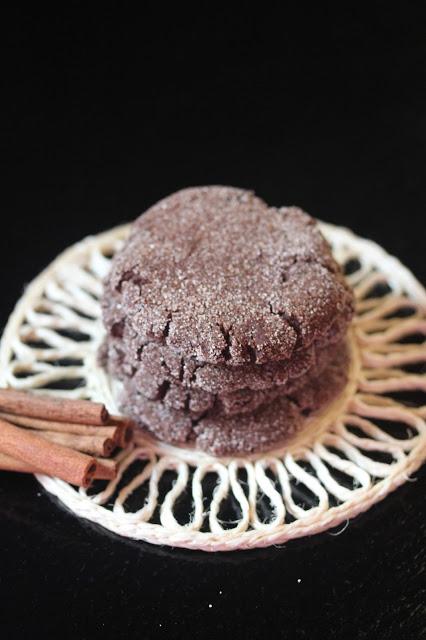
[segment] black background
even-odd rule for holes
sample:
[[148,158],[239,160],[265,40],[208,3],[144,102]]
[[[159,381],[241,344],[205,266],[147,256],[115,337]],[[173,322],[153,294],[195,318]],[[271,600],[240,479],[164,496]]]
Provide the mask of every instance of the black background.
[[[232,15],[227,8],[201,3],[193,14],[171,15],[165,2],[155,13],[147,6],[142,16],[131,15],[123,5],[111,4],[89,14],[86,6],[70,2],[60,14],[21,10],[3,17],[1,133],[3,142],[1,255],[2,289],[1,324],[5,322],[24,286],[65,247],[83,237],[131,219],[161,197],[183,186],[218,183],[252,188],[271,204],[298,204],[319,218],[351,227],[357,233],[377,240],[425,281],[424,238],[424,170],[426,120],[424,15],[410,2],[392,10],[389,3],[371,3],[334,12],[328,5],[314,8],[306,4],[280,15],[270,5]],[[124,541],[73,517],[48,497],[32,478],[0,474],[0,632],[3,638],[31,638],[38,632],[54,638],[176,638],[426,638],[425,593],[425,471],[336,536],[330,533],[276,548],[245,553],[211,555],[159,548]]]

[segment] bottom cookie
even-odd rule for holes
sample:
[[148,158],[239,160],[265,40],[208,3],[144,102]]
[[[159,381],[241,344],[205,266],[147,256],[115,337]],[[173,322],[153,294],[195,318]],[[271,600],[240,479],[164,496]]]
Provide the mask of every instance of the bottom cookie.
[[321,409],[335,398],[346,385],[349,360],[348,346],[344,343],[324,369],[320,370],[316,369],[307,375],[295,380],[293,384],[285,387],[285,394],[276,397],[272,402],[263,404],[251,413],[243,413],[231,416],[210,414],[194,419],[187,413],[172,410],[160,403],[148,400],[140,395],[134,394],[123,403],[123,410],[130,414],[140,425],[158,439],[174,444],[193,443],[196,448],[218,456],[259,452],[269,450],[291,438],[303,425],[309,415]]

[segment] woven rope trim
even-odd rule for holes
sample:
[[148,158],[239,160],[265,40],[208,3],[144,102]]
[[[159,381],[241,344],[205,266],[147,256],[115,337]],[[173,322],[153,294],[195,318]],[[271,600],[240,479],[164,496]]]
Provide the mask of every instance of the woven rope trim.
[[[374,243],[359,238],[347,230],[322,223],[322,230],[332,245],[335,258],[351,272],[347,277],[357,297],[357,312],[351,337],[352,365],[346,391],[321,415],[315,417],[287,448],[247,458],[217,458],[193,450],[174,447],[140,435],[135,444],[118,454],[119,474],[113,482],[98,484],[93,492],[78,490],[58,479],[36,476],[43,486],[72,511],[120,535],[153,543],[210,551],[222,551],[263,547],[327,530],[363,512],[408,479],[426,457],[426,407],[422,402],[412,405],[394,396],[399,393],[426,392],[426,374],[412,369],[426,361],[426,342],[410,342],[410,336],[426,335],[426,293],[409,271]],[[58,395],[104,401],[110,410],[116,412],[117,387],[96,364],[96,353],[103,336],[99,300],[102,293],[102,282],[110,267],[110,259],[126,237],[128,225],[85,240],[68,249],[29,285],[13,312],[4,333],[0,351],[0,385]]]

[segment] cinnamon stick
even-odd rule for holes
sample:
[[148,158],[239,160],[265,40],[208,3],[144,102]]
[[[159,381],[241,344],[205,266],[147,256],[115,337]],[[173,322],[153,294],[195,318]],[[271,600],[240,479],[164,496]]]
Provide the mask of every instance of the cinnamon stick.
[[125,448],[131,441],[133,437],[133,429],[131,425],[117,425],[116,437],[115,441],[117,446],[121,448]]
[[97,469],[95,475],[95,479],[99,479],[110,480],[115,478],[117,474],[117,461],[110,459],[97,459]]
[[[0,471],[6,471],[36,474],[45,473],[37,468],[18,459],[12,457],[6,454],[0,453]],[[97,463],[97,469],[92,479],[103,479],[108,480],[116,478],[117,468],[117,464],[115,460],[96,459]]]
[[26,416],[17,415],[5,412],[0,412],[0,418],[17,425],[39,430],[55,431],[65,433],[85,435],[97,435],[112,439],[118,443],[122,438],[121,432],[125,425],[96,426],[88,424],[79,424],[68,422],[64,422],[54,421]]
[[25,473],[30,473],[34,474],[41,473],[41,471],[33,466],[24,462],[21,460],[12,457],[4,453],[0,453],[0,470],[5,471],[11,471]]
[[13,425],[0,419],[0,452],[6,454],[40,470],[47,475],[60,478],[71,484],[86,487],[90,485],[95,475],[97,464],[95,458],[80,452],[43,439],[31,432]]
[[82,435],[78,434],[64,433],[52,431],[38,431],[37,435],[44,439],[81,452],[97,456],[108,457],[112,452],[116,445],[115,441],[110,438],[106,438],[102,436]]
[[131,442],[133,435],[134,426],[134,422],[128,418],[121,416],[111,415],[108,424],[115,424],[119,429],[116,440],[117,444],[120,448],[124,448]]
[[0,410],[3,412],[17,414],[21,416],[26,416],[64,422],[93,425],[105,425],[109,419],[109,414],[104,405],[86,400],[75,400],[46,396],[40,396],[26,392],[9,389],[0,389]]

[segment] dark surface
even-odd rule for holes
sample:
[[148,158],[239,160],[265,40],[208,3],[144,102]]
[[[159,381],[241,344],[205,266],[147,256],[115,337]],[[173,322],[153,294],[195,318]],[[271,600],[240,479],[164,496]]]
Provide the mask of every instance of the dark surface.
[[[168,16],[135,18],[112,10],[91,16],[71,2],[67,15],[42,16],[37,10],[3,19],[6,45],[1,127],[5,149],[2,194],[3,226],[1,235],[2,297],[1,320],[3,325],[22,289],[59,251],[84,236],[130,219],[162,196],[187,185],[221,183],[251,188],[273,205],[297,204],[319,218],[352,227],[359,234],[373,238],[398,257],[424,281],[424,173],[425,113],[423,16],[404,7],[397,13],[384,3],[369,5],[367,15],[359,8],[337,16],[323,7],[278,19],[266,7],[261,16],[241,15],[235,18],[216,9],[189,18]],[[72,638],[240,637],[416,639],[426,637],[425,599],[426,475],[424,471],[337,536],[330,533],[279,548],[228,555],[206,555],[126,542],[73,517],[48,497],[32,478],[0,474],[0,635],[5,638],[55,637]]]

